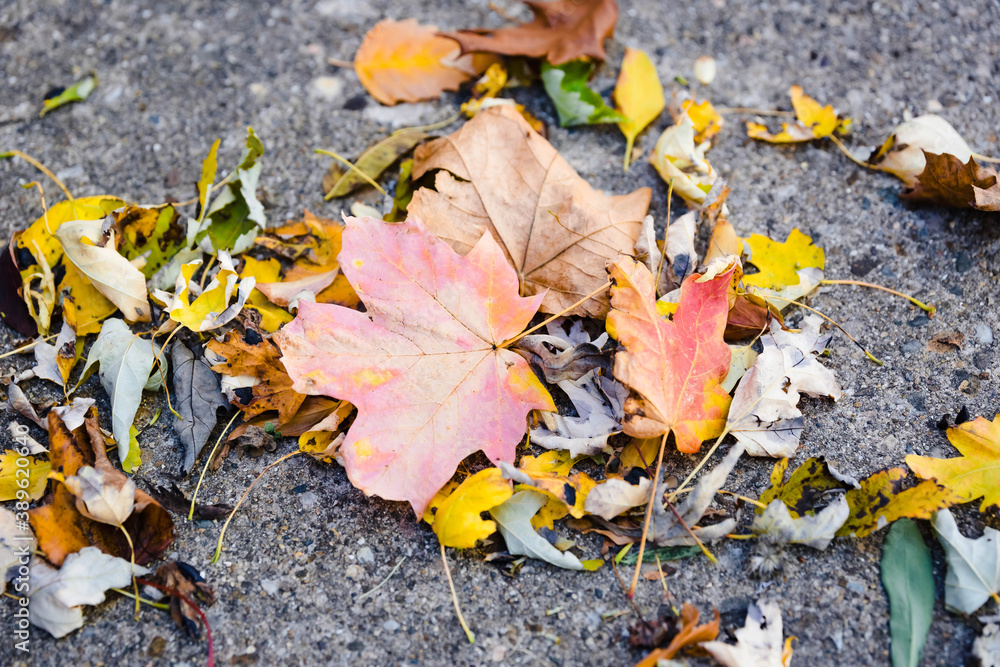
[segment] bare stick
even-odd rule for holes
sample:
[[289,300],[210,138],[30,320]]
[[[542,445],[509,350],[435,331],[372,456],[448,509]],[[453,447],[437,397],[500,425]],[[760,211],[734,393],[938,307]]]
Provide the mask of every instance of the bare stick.
[[441,556],[445,572],[449,585],[456,613],[459,621],[463,629],[470,644],[474,644],[475,636],[467,624],[463,616],[459,603],[445,552],[445,546],[441,543]]
[[659,487],[659,481],[667,436],[668,434],[664,433],[661,439],[651,493],[646,512],[638,551],[636,567],[630,587],[626,595],[630,600],[634,595],[635,590],[637,586],[641,568],[649,526],[652,518],[653,504],[656,500]]
[[54,334],[47,336],[38,338],[26,344],[0,355],[0,359],[26,352],[30,350],[37,345],[57,337],[59,334]]
[[[977,160],[982,162],[995,163],[1000,163],[1000,158],[996,158],[983,155],[976,153],[971,153],[971,156]],[[998,600],[998,604],[1000,604],[1000,600]]]
[[880,290],[906,299],[929,314],[932,318],[936,312],[936,308],[932,305],[924,303],[909,295],[878,285],[862,281],[848,280],[825,280],[820,280],[820,284],[839,285],[855,285]]

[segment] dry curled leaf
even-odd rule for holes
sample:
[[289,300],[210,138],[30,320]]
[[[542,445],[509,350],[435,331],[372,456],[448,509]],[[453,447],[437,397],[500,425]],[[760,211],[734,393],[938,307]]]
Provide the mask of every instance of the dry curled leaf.
[[[540,308],[545,312],[560,312],[602,286],[604,263],[619,252],[632,253],[652,194],[646,187],[624,196],[607,196],[584,181],[550,143],[533,131],[515,109],[505,106],[484,110],[453,134],[420,146],[415,153],[414,179],[436,169],[436,191],[423,188],[414,193],[408,212],[422,219],[433,233],[448,242],[458,253],[466,254],[487,231],[493,236],[516,271],[523,295],[545,294]],[[600,293],[574,309],[571,313],[602,318],[608,312],[607,296]]]
[[966,163],[951,154],[935,154],[924,151],[926,167],[916,178],[914,185],[903,192],[903,198],[938,203],[960,208],[970,208],[986,211],[1000,211],[1000,176],[994,167],[983,167],[971,156]]
[[782,643],[783,632],[781,612],[776,604],[767,602],[760,602],[749,605],[745,626],[735,631],[737,642],[736,646],[719,641],[704,642],[700,646],[708,651],[716,660],[727,667],[789,667],[792,652],[790,636],[786,642]]
[[606,57],[603,45],[604,40],[612,37],[618,16],[617,0],[556,0],[550,1],[524,0],[536,17],[531,23],[493,30],[464,30],[441,33],[460,44],[464,53],[485,52],[511,56],[525,56],[535,58],[546,58],[549,63],[557,65],[584,57],[603,61]]

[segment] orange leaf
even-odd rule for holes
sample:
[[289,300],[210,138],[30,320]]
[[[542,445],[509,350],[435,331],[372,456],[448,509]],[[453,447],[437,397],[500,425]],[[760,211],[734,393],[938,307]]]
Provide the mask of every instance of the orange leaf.
[[494,30],[482,29],[440,33],[455,40],[461,45],[463,53],[482,52],[547,59],[550,64],[558,65],[586,56],[602,61],[606,59],[602,41],[613,36],[618,16],[618,8],[616,0],[558,0],[550,1],[524,0],[535,16],[532,23]]
[[418,517],[465,457],[481,449],[492,461],[513,461],[516,446],[526,431],[526,416],[531,409],[554,410],[553,400],[522,357],[501,345],[521,331],[533,317],[543,296],[520,298],[516,274],[492,236],[486,233],[466,257],[461,257],[413,218],[397,225],[370,218],[348,218],[340,259],[346,275],[364,301],[366,313],[332,305],[303,302],[295,320],[276,334],[285,366],[298,392],[339,397],[356,405],[359,412],[340,450],[349,479],[362,491],[392,500],[409,501]]
[[453,40],[440,36],[436,26],[421,25],[413,18],[400,21],[385,19],[376,24],[366,35],[354,59],[355,70],[362,84],[379,102],[388,105],[438,98],[444,90],[457,90],[462,83],[485,70],[493,60],[482,56],[464,56],[457,58],[459,47]]
[[672,321],[661,319],[657,313],[652,274],[645,266],[630,258],[621,257],[610,266],[612,310],[607,319],[608,333],[626,347],[615,356],[614,375],[637,394],[626,401],[624,427],[625,434],[645,439],[673,431],[678,450],[687,453],[697,452],[702,442],[723,433],[731,398],[721,385],[729,370],[731,353],[723,338],[729,308],[727,295],[736,266],[732,265],[713,277],[694,275],[684,280],[678,309]]
[[660,660],[672,660],[682,648],[689,646],[716,639],[719,631],[720,613],[714,609],[714,620],[709,623],[698,625],[700,614],[694,606],[684,602],[680,622],[681,628],[667,647],[655,649],[634,667],[655,667]]

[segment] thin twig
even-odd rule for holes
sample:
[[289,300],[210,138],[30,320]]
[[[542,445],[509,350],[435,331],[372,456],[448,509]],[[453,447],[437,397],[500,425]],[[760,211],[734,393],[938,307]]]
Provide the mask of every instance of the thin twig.
[[664,433],[662,436],[657,458],[657,463],[653,480],[652,489],[645,516],[638,552],[636,567],[630,587],[626,595],[631,599],[634,595],[638,582],[650,523],[652,518],[653,504],[656,500],[659,488],[659,482],[663,457],[668,433]]
[[238,409],[223,430],[209,454],[207,458],[192,497],[189,511],[188,520],[191,521],[193,517],[195,506],[197,496],[208,468],[215,455],[216,451],[229,428],[241,413]]
[[792,111],[770,110],[739,107],[718,107],[714,110],[720,114],[751,114],[763,116],[771,116],[794,117],[796,112]]
[[734,497],[743,501],[754,505],[761,508],[765,508],[766,505],[757,500],[729,491],[720,489],[716,492],[719,493],[734,496]]
[[300,454],[305,453],[301,450],[296,450],[281,457],[265,467],[244,492],[235,506],[224,524],[219,536],[215,553],[210,561],[211,564],[216,564],[221,556],[223,540],[228,526],[240,507],[259,480],[272,468],[286,460]]
[[348,61],[331,57],[326,61],[332,66],[353,69],[354,65],[353,61]]
[[558,313],[551,316],[545,320],[497,346],[499,348],[508,348],[513,344],[519,340],[569,312],[578,306],[605,290],[611,286],[611,281],[608,281],[600,287],[568,307]]
[[[333,151],[322,149],[315,149],[314,153],[326,155],[335,159],[347,166],[349,170],[355,172],[367,182],[378,190],[384,196],[389,196],[385,189],[372,178],[361,170],[353,163]],[[328,200],[332,198],[333,189],[331,192],[325,195],[323,200]]]
[[463,629],[470,644],[474,644],[475,636],[467,624],[464,618],[461,610],[445,552],[445,546],[441,543],[441,556],[445,572],[449,585],[455,610],[459,621]]
[[18,157],[26,161],[51,179],[64,193],[68,200],[74,200],[73,195],[58,177],[40,162],[29,155],[17,150],[10,150],[1,155],[4,157]]
[[937,308],[932,305],[924,303],[909,295],[878,285],[866,282],[853,280],[825,280],[820,280],[820,284],[839,285],[855,285],[880,290],[906,299],[929,314],[929,317],[933,318]]
[[406,559],[406,556],[402,556],[384,579],[374,588],[358,597],[355,602],[360,602],[368,597],[372,595],[384,586],[398,570]]
[[707,558],[713,563],[717,563],[717,560],[700,539],[687,524],[683,518],[679,513],[673,503],[666,499],[666,504],[671,510],[681,525]]

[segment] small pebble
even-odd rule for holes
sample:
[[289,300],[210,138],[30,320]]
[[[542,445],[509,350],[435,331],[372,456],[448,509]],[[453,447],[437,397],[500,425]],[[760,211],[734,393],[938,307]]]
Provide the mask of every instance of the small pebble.
[[366,546],[358,550],[356,556],[359,563],[368,564],[374,563],[374,555],[372,549]]
[[279,579],[261,579],[260,584],[262,588],[267,594],[272,596],[277,594],[279,589]]
[[994,336],[990,327],[984,323],[976,324],[976,336],[979,342],[984,346],[989,346],[993,344],[994,340]]
[[389,632],[393,632],[397,630],[402,626],[396,621],[391,619],[382,624],[383,629]]
[[849,581],[845,587],[848,591],[859,594],[863,594],[865,591],[864,585],[858,582],[854,581]]
[[351,580],[358,581],[365,578],[365,572],[358,564],[350,564],[345,570],[345,577]]

